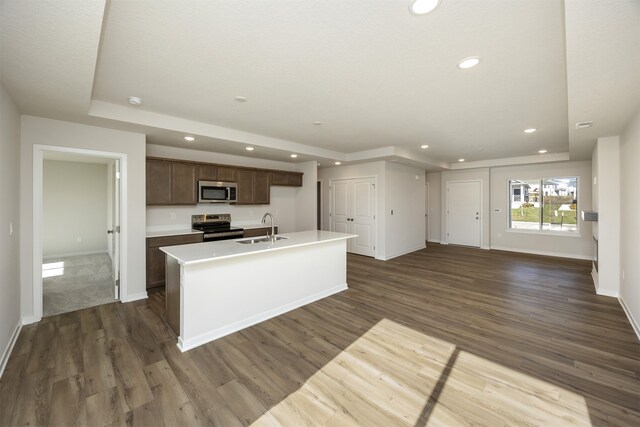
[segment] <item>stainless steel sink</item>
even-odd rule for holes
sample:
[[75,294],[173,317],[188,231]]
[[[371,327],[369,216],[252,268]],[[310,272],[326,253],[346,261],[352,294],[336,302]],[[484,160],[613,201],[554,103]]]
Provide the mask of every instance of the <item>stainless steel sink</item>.
[[273,237],[264,237],[241,240],[238,240],[237,243],[244,244],[252,244],[269,242],[273,242],[281,240],[285,240],[289,238],[282,236],[275,236]]

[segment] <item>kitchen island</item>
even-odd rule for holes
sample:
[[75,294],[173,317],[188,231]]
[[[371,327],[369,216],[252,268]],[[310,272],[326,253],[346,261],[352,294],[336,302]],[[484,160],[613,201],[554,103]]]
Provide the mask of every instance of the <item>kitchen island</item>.
[[241,243],[252,239],[229,240],[159,248],[166,254],[166,285],[167,323],[178,337],[178,346],[182,352],[346,289],[346,254],[347,240],[357,236],[348,234],[314,230],[278,235],[281,240],[272,240],[255,243]]

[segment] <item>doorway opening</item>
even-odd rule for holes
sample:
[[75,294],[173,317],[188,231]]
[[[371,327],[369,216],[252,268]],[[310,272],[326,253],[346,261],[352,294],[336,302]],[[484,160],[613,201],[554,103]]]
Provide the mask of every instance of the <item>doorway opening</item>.
[[121,168],[126,159],[124,154],[75,149],[60,147],[36,146],[34,153],[34,320],[49,316],[114,302],[120,299],[122,261],[121,256],[121,209],[122,177]]

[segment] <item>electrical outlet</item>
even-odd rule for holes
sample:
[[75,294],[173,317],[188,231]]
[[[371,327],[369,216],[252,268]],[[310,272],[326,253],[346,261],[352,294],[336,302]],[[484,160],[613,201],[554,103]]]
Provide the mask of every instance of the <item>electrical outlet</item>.
[[79,243],[83,242],[82,241],[82,237],[78,236],[76,238],[76,242]]
[[170,220],[175,220],[176,218],[176,214],[175,212],[171,212],[170,215]]

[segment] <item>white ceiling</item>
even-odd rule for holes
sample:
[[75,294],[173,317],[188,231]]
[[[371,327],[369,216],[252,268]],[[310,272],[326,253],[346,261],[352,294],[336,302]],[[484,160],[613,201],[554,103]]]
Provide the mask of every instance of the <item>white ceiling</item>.
[[[1,7],[1,79],[22,113],[66,119],[145,132],[149,142],[243,155],[246,144],[257,148],[250,156],[289,161],[365,161],[375,159],[395,159],[429,169],[444,169],[463,156],[471,165],[514,158],[529,162],[558,160],[562,158],[589,159],[595,138],[620,133],[640,104],[640,2],[636,0],[443,0],[434,12],[423,17],[408,13],[408,0],[373,0],[364,2],[280,0],[158,1],[38,1],[3,0]],[[477,68],[461,70],[455,65],[467,56],[480,56],[483,60]],[[594,127],[586,131],[574,131],[575,121],[594,120]],[[142,107],[132,107],[125,101],[129,95],[144,98]],[[188,133],[197,136],[197,142],[187,145],[181,137]],[[237,95],[248,98],[246,104],[233,101]],[[538,128],[535,134],[522,133],[528,127]],[[547,155],[536,154],[541,147],[549,150]],[[288,157],[292,151],[300,155],[294,160]]]

